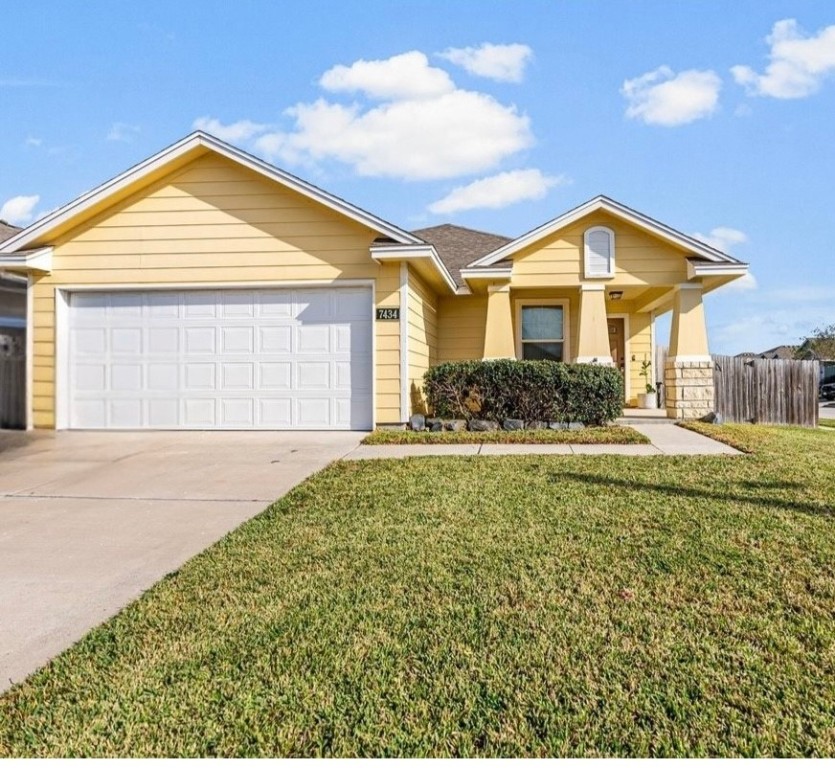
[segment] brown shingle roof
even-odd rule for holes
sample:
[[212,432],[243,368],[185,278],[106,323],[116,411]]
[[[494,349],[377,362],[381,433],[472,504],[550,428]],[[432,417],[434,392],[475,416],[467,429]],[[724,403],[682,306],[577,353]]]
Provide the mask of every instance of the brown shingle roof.
[[0,219],[0,242],[7,240],[22,229],[6,222]]
[[[464,286],[465,282],[460,274],[460,270],[471,263],[513,240],[512,238],[471,229],[450,224],[445,224],[437,226],[412,231],[412,233],[434,246],[440,258],[444,263],[459,286]],[[505,261],[492,266],[506,266]]]

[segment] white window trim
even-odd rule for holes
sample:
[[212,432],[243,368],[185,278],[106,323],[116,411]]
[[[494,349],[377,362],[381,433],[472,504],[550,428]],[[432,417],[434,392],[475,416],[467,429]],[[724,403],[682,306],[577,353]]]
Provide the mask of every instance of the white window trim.
[[539,306],[548,307],[557,306],[562,308],[563,314],[563,362],[571,361],[570,346],[569,301],[565,299],[522,299],[515,302],[516,327],[515,336],[516,356],[518,360],[523,360],[522,339],[522,308],[530,306]]
[[[586,230],[583,235],[584,251],[584,275],[586,279],[603,278],[609,278],[614,277],[615,273],[616,252],[615,247],[615,234],[613,230],[604,226],[595,226]],[[589,268],[589,237],[596,232],[604,232],[609,236],[610,248],[609,271],[605,273],[592,273]]]

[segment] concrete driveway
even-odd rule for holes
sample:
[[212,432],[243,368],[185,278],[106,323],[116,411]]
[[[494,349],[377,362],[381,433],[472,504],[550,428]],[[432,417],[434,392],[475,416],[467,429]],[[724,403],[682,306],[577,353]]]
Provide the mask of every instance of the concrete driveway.
[[17,683],[200,551],[263,509],[309,475],[354,449],[364,434],[347,432],[172,432],[116,433],[90,432],[30,433],[0,432],[0,692]]

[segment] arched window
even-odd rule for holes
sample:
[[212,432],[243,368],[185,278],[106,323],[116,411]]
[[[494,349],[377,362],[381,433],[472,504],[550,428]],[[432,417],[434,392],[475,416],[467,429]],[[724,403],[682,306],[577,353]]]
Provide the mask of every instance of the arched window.
[[615,239],[614,232],[606,227],[598,226],[586,230],[584,237],[585,278],[596,278],[613,277],[615,268]]

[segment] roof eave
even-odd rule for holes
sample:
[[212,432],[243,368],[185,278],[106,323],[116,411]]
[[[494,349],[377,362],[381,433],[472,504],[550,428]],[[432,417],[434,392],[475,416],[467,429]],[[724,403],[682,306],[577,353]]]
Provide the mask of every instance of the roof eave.
[[402,261],[427,262],[431,264],[445,286],[454,294],[457,290],[458,286],[446,266],[440,258],[434,246],[425,243],[417,244],[396,244],[372,245],[370,249],[372,258],[379,263],[395,261]]
[[8,254],[0,253],[0,270],[6,270],[12,272],[50,274],[52,270],[52,263],[53,251],[52,246],[28,251]]

